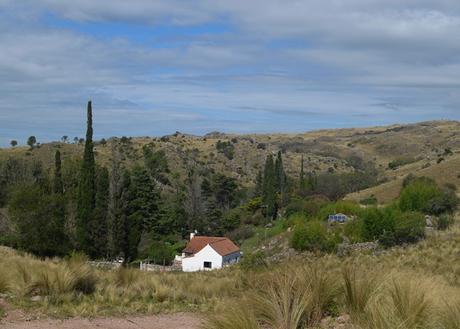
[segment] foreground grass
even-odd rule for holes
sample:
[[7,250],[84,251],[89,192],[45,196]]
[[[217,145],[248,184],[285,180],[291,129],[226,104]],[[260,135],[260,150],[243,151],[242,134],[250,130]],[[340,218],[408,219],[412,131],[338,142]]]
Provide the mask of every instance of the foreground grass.
[[44,261],[7,249],[0,249],[0,294],[6,295],[9,303],[16,307],[57,317],[64,316],[103,316],[185,311],[203,312],[210,318],[205,327],[216,329],[272,328],[281,329],[318,328],[327,317],[336,318],[343,315],[349,315],[348,328],[361,329],[447,329],[460,328],[460,264],[457,259],[460,254],[460,230],[457,226],[447,232],[433,232],[426,240],[415,245],[383,251],[379,255],[360,253],[343,258],[332,255],[315,255],[307,254],[280,264],[246,270],[235,268],[228,270],[200,273],[149,273],[131,269],[108,271],[91,268],[83,257],[77,255],[65,261],[51,259]]
[[238,274],[233,271],[198,273],[150,273],[132,269],[123,269],[112,271],[97,270],[87,265],[84,258],[77,256],[65,261],[52,260],[42,261],[28,255],[20,255],[8,249],[0,249],[0,293],[6,294],[10,303],[17,307],[54,316],[98,316],[149,313],[187,311],[205,311],[224,298],[231,298],[239,294],[241,281]]
[[362,329],[460,329],[460,265],[457,258],[460,253],[460,230],[455,226],[452,230],[445,232],[434,232],[424,241],[416,245],[384,251],[379,255],[359,253],[342,259],[332,255],[317,257],[310,255],[299,259],[249,273],[244,276],[246,288],[238,300],[222,303],[209,319],[206,325],[207,329],[269,329],[326,328],[322,322],[325,318],[336,318],[343,315],[350,316],[345,328]]

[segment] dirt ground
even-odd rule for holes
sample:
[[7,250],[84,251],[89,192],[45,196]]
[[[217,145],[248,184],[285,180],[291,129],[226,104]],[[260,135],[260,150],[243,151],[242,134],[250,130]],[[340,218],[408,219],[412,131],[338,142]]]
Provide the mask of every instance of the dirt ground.
[[180,329],[184,328],[196,329],[200,328],[202,321],[199,316],[195,314],[185,313],[151,316],[132,316],[116,318],[97,318],[93,319],[73,318],[64,320],[46,319],[33,319],[28,317],[28,315],[18,310],[9,310],[4,318],[0,319],[0,329],[129,329],[133,328],[152,329]]

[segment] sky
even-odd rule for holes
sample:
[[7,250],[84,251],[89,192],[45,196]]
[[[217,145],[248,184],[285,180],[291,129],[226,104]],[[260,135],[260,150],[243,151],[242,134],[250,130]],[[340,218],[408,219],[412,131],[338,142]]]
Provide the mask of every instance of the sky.
[[12,138],[24,145],[28,136],[35,135],[39,142],[58,140],[64,135],[81,137],[85,135],[86,103],[90,98],[93,102],[95,138],[118,136],[160,136],[178,131],[200,135],[212,131],[239,133],[298,132],[326,128],[359,127],[444,119],[460,120],[460,0],[321,0],[73,0],[0,0],[0,146],[7,146]]

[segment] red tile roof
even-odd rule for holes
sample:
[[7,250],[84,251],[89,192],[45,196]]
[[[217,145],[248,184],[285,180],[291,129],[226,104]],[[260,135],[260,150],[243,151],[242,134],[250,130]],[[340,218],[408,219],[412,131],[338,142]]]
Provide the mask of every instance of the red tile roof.
[[205,246],[209,244],[216,252],[222,256],[225,256],[240,251],[240,248],[233,243],[232,241],[225,237],[216,237],[198,236],[194,236],[188,243],[186,248],[182,251],[187,254],[195,254],[202,250]]

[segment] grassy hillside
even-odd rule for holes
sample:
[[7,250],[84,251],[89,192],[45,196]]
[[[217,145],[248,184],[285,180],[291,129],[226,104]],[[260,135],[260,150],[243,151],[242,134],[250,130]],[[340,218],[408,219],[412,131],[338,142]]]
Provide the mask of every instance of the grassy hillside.
[[[301,155],[305,160],[305,170],[319,172],[331,171],[342,172],[354,171],[363,162],[372,162],[381,172],[382,178],[396,181],[388,185],[393,193],[387,193],[386,185],[362,194],[349,196],[355,199],[373,193],[383,202],[394,197],[398,180],[409,172],[429,175],[452,183],[459,184],[455,167],[460,149],[460,123],[453,121],[436,121],[407,125],[353,129],[320,130],[301,134],[239,135],[212,133],[201,137],[178,133],[160,138],[111,138],[106,145],[98,144],[95,149],[97,161],[102,164],[109,164],[114,145],[119,145],[122,149],[125,163],[131,165],[142,160],[142,147],[149,144],[156,150],[165,150],[172,175],[184,175],[188,167],[196,166],[206,171],[223,173],[238,179],[239,183],[245,186],[254,184],[257,173],[262,166],[268,153],[281,150],[284,154],[283,159],[286,169],[286,173],[292,177],[298,177],[300,168]],[[79,156],[83,153],[83,145],[56,143],[46,143],[33,150],[23,147],[0,149],[0,160],[13,156],[31,159],[36,158],[51,166],[54,160],[54,151],[59,148],[64,158]],[[400,165],[395,170],[388,168],[390,161]],[[218,143],[226,143],[221,149],[217,148]],[[449,149],[454,155],[444,153]],[[446,161],[437,164],[440,158]]]

